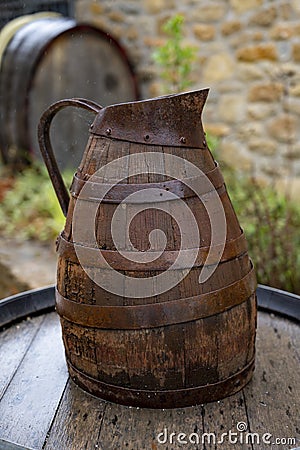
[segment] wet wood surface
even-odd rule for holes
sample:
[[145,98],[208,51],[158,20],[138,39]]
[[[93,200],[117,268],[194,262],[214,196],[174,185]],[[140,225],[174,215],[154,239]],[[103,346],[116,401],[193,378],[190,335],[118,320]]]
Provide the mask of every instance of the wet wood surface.
[[[172,146],[146,145],[94,135],[89,141],[71,189],[72,197],[66,220],[66,226],[58,243],[57,311],[61,316],[66,354],[74,377],[93,394],[99,393],[104,383],[116,386],[115,391],[105,389],[109,401],[120,401],[133,405],[139,404],[151,408],[157,404],[168,407],[174,403],[168,390],[182,390],[181,396],[177,394],[177,407],[220,398],[217,391],[233,393],[247,382],[252,373],[255,335],[256,305],[254,297],[255,284],[246,245],[236,248],[233,242],[237,242],[243,235],[218,168],[208,148],[204,149]],[[166,190],[160,188],[159,201],[143,197],[142,205],[127,198],[128,192],[145,192],[136,187],[150,183],[154,186],[195,177],[195,173],[199,176],[198,185],[208,195],[207,204],[194,193],[170,200]],[[213,243],[211,212],[207,205],[214,189],[205,185],[199,174],[210,174],[215,171],[220,174],[215,179],[218,200],[224,211],[228,230],[222,260],[218,261],[218,245]],[[196,260],[199,254],[210,247],[214,248],[217,264],[212,275],[202,283],[197,282],[203,271],[205,259]],[[124,182],[113,202],[104,201],[97,205],[100,183],[117,183],[120,179]],[[114,269],[99,262],[99,250],[91,259],[85,255],[98,246],[105,261],[107,252],[115,260]],[[191,256],[175,265],[181,250],[187,254],[195,252],[195,262]],[[150,392],[143,400],[132,392],[142,387]],[[170,256],[165,268],[160,256],[153,257],[154,252]],[[152,262],[140,265],[138,256],[151,256]],[[232,296],[225,290],[231,285],[236,285],[236,295]],[[126,161],[111,168],[110,164],[127,155]],[[207,303],[199,302],[200,294],[206,294]],[[85,260],[84,265],[75,251],[76,246]],[[173,319],[161,321],[168,310]],[[89,217],[95,217],[92,227],[85,220]],[[132,389],[130,400],[127,392],[116,387]],[[131,253],[131,257],[122,257],[122,251]],[[183,151],[185,159],[175,162]],[[192,314],[185,320],[183,310]],[[139,317],[147,319],[141,327]],[[116,325],[111,324],[111,317],[116,318]],[[129,201],[121,204],[122,195]],[[213,296],[221,298],[214,303]],[[180,311],[176,313],[178,299]],[[216,212],[218,207],[212,199]]]
[[[300,333],[298,324],[273,314],[259,312],[258,326],[256,368],[253,380],[240,392],[221,401],[189,408],[156,410],[127,407],[102,401],[85,393],[68,378],[63,349],[59,321],[55,312],[25,320],[0,332],[0,449],[67,450],[124,449],[135,450],[182,449],[240,449],[259,450],[267,448],[287,450],[300,447],[300,386],[299,381]],[[239,439],[234,446],[231,441]]]

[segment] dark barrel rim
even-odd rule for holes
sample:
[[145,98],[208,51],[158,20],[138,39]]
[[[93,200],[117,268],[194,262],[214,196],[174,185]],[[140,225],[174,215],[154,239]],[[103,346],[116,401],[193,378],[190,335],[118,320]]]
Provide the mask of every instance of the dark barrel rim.
[[[42,314],[55,310],[55,286],[51,285],[46,287],[25,291],[15,295],[0,300],[0,328],[8,326],[29,316]],[[258,309],[264,311],[277,314],[300,323],[300,296],[289,292],[263,285],[258,285],[257,290]]]

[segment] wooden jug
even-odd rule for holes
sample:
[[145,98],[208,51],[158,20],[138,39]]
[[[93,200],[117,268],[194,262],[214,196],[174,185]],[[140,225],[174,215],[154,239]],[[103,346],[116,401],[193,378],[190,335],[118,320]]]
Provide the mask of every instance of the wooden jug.
[[[156,408],[182,407],[218,400],[239,391],[251,378],[254,368],[256,320],[256,280],[253,267],[248,255],[246,241],[232,206],[218,165],[210,153],[202,126],[201,115],[208,93],[207,89],[141,101],[114,105],[102,108],[93,102],[81,99],[62,100],[49,107],[41,118],[38,131],[40,148],[67,222],[57,242],[58,258],[56,308],[60,316],[68,369],[73,380],[85,390],[104,399],[129,405]],[[92,110],[96,114],[81,163],[73,179],[69,195],[56,163],[49,136],[51,122],[56,113],[69,105]]]

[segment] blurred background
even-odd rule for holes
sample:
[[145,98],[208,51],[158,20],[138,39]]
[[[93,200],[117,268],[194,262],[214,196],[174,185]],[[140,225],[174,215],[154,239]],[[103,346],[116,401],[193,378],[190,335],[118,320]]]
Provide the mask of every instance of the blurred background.
[[[300,4],[297,0],[65,0],[7,0],[1,2],[0,19],[0,201],[0,298],[27,289],[55,283],[55,239],[65,222],[40,156],[36,136],[37,123],[42,112],[53,102],[62,98],[83,97],[105,105],[187,90],[209,87],[210,91],[203,116],[203,122],[213,154],[219,162],[235,209],[247,236],[250,254],[254,261],[260,283],[300,294],[300,205]],[[54,119],[52,137],[55,153],[68,185],[83,154],[93,114],[69,108]]]

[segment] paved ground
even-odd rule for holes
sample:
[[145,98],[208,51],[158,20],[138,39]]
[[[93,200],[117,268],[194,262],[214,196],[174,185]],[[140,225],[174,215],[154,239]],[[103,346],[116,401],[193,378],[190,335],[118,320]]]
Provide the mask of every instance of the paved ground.
[[35,241],[19,241],[11,239],[5,239],[0,236],[0,298],[20,292],[24,290],[36,288],[49,285],[55,283],[57,256],[56,258],[54,243],[45,245]]

